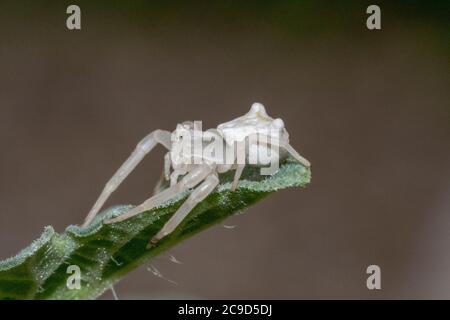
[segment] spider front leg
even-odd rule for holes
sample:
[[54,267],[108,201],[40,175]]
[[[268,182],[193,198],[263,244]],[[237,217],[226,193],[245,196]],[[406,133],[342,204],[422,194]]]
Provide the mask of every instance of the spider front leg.
[[174,231],[176,228],[186,217],[194,208],[197,204],[204,200],[216,187],[219,183],[218,177],[216,173],[213,173],[206,178],[203,183],[198,186],[191,194],[188,198],[179,208],[176,212],[166,223],[163,227],[150,241],[148,247],[152,247],[161,239]]
[[235,191],[237,187],[245,165],[237,165],[233,181],[231,188],[231,191]]
[[101,194],[85,219],[83,226],[88,226],[93,219],[109,197],[142,160],[154,147],[158,142],[170,150],[171,146],[171,133],[163,130],[156,130],[145,137],[139,142],[136,148],[126,161],[122,165],[108,182],[105,186]]
[[202,181],[213,171],[213,167],[206,165],[201,165],[196,167],[195,167],[178,183],[173,186],[168,188],[153,196],[141,204],[135,207],[126,213],[117,217],[110,219],[104,221],[105,224],[109,224],[118,222],[126,220],[143,212],[151,209],[157,206],[183,192],[198,185]]
[[[219,166],[219,172],[225,172],[229,170],[230,169],[235,169],[235,173],[233,181],[231,187],[231,191],[234,192],[237,188],[240,178],[245,167],[245,161],[246,157],[241,156],[243,155],[245,154],[245,144],[241,143],[237,143],[236,148],[238,155],[236,155],[234,159],[235,164],[231,166],[231,168],[226,166],[226,165],[221,168],[221,166]],[[234,145],[230,148],[227,144],[226,149],[227,147],[227,152],[232,153],[234,152],[233,149],[236,146]],[[241,155],[240,157],[239,154]]]
[[284,149],[299,162],[304,166],[308,168],[312,165],[311,164],[308,160],[303,157],[286,141],[281,141],[277,138],[264,135],[260,135],[260,136],[265,138],[264,141],[259,140],[259,143],[262,143],[269,146],[274,145]]

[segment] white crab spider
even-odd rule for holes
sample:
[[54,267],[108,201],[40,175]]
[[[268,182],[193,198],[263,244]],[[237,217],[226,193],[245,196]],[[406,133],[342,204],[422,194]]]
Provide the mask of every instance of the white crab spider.
[[[103,222],[107,224],[122,221],[155,207],[189,189],[195,188],[188,198],[155,236],[151,239],[150,244],[154,244],[175,229],[196,205],[208,196],[216,187],[219,183],[218,173],[235,170],[235,174],[231,189],[235,190],[245,165],[251,164],[262,167],[267,165],[267,160],[260,161],[258,155],[262,151],[270,153],[270,162],[283,160],[289,153],[303,165],[309,167],[311,163],[296,152],[289,144],[289,136],[281,119],[273,119],[267,114],[263,105],[255,102],[248,113],[229,122],[221,124],[215,129],[211,129],[204,132],[199,130],[198,123],[187,122],[177,125],[176,130],[172,132],[161,130],[157,130],[144,137],[130,156],[122,165],[105,186],[101,194],[85,219],[84,226],[89,225],[109,197],[145,156],[158,142],[169,150],[165,157],[164,168],[164,176],[166,180],[170,180],[170,186],[124,214]],[[212,139],[216,141],[222,141],[225,155],[232,154],[231,161],[220,156],[207,156],[204,151],[192,151],[192,143],[203,146]],[[239,150],[243,145],[247,145],[243,158]],[[255,136],[259,139],[248,139]],[[256,158],[256,163],[250,160]]]

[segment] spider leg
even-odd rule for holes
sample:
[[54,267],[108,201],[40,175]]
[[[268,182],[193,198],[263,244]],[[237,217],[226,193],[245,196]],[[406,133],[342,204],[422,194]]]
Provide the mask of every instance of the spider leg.
[[141,204],[135,207],[126,213],[117,217],[110,219],[104,221],[105,224],[109,224],[118,222],[126,220],[145,211],[147,211],[157,206],[179,194],[187,190],[196,186],[202,181],[211,173],[212,169],[209,165],[202,165],[193,168],[181,181],[173,186],[168,188],[153,196]]
[[125,162],[121,166],[112,177],[105,186],[101,194],[85,219],[83,226],[88,226],[93,219],[109,197],[142,160],[146,154],[150,152],[158,142],[170,150],[171,146],[171,133],[168,131],[160,130],[156,130],[145,137],[139,142],[136,148]]
[[235,191],[238,185],[239,181],[240,178],[242,173],[245,166],[246,165],[237,165],[237,167],[235,173],[233,182],[231,187],[231,191]]
[[164,176],[166,180],[169,180],[170,178],[170,169],[171,163],[170,154],[168,151],[165,155],[164,160]]
[[176,228],[186,217],[194,208],[197,204],[204,200],[215,188],[218,185],[219,181],[217,174],[210,174],[191,194],[188,198],[179,208],[174,215],[170,218],[159,232],[150,240],[149,245],[150,247],[154,245],[161,239],[174,231]]
[[175,169],[170,177],[170,185],[171,187],[177,184],[179,176],[185,174],[186,170],[182,169]]
[[285,149],[289,153],[298,161],[303,165],[306,167],[310,167],[311,165],[309,161],[303,157],[288,143],[280,143],[280,145],[279,146]]
[[266,145],[270,145],[270,144],[278,146],[284,149],[303,165],[306,167],[310,167],[311,165],[309,161],[303,157],[287,142],[282,142],[277,138],[272,137],[263,135],[260,136],[265,136],[267,142],[261,141],[258,142],[261,143],[265,143]]

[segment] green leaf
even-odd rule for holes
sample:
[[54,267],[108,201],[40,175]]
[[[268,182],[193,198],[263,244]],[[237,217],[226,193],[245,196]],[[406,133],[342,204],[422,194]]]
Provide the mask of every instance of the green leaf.
[[[186,198],[189,192],[182,194],[158,207],[123,222],[107,225],[102,224],[101,220],[123,214],[133,206],[117,206],[102,212],[89,227],[69,226],[63,234],[56,233],[52,227],[46,227],[40,238],[23,250],[16,256],[0,262],[0,299],[92,299],[97,297],[126,274],[148,260],[194,234],[242,210],[271,193],[283,188],[304,186],[310,182],[311,171],[289,158],[273,176],[260,176],[259,168],[247,167],[244,171],[238,189],[234,192],[229,191],[234,172],[229,172],[220,176],[221,182],[217,189],[195,208],[178,228],[171,234],[159,241],[155,247],[147,249],[148,240],[159,231]],[[66,282],[71,274],[67,270],[70,265],[78,265],[81,271],[81,288],[69,290]]]

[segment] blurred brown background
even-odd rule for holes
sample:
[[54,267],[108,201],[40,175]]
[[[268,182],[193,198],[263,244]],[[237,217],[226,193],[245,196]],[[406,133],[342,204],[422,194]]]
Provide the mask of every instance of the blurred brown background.
[[[183,120],[204,120],[204,127],[211,127],[245,113],[254,101],[263,102],[272,116],[284,118],[294,146],[313,163],[313,183],[306,189],[282,190],[225,223],[237,226],[231,230],[218,225],[186,241],[169,252],[184,264],[171,263],[166,254],[150,262],[177,285],[153,276],[143,265],[115,286],[120,298],[450,298],[450,102],[448,2],[410,2],[394,5],[382,4],[382,31],[368,31],[365,25],[367,2],[352,2],[340,5],[328,1],[218,2],[208,5],[202,2],[96,1],[74,1],[82,10],[82,31],[68,31],[65,26],[67,1],[55,5],[47,1],[1,2],[0,7],[0,238],[0,259],[13,255],[40,235],[45,225],[52,225],[61,233],[68,224],[81,223],[105,183],[144,135],[158,128],[171,130]],[[138,203],[149,197],[163,165],[163,148],[157,148],[113,196],[107,204]],[[382,291],[367,291],[365,270],[372,263],[382,267]],[[111,299],[108,291],[102,298]]]

